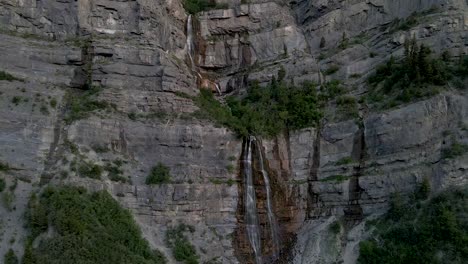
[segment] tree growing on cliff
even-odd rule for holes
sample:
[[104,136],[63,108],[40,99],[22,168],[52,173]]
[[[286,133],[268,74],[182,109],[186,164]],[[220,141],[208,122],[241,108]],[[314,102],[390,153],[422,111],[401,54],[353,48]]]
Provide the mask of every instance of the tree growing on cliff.
[[149,174],[146,179],[146,185],[161,184],[170,182],[170,173],[169,168],[161,163],[158,163],[157,165],[152,168]]

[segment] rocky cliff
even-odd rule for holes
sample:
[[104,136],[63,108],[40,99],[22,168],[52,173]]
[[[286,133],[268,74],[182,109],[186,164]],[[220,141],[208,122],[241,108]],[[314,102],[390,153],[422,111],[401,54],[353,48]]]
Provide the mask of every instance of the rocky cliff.
[[[197,105],[190,99],[203,85],[216,91],[217,100],[223,101],[228,95],[242,96],[253,80],[266,84],[284,68],[286,81],[297,84],[307,80],[322,83],[335,79],[341,80],[348,94],[362,99],[368,91],[366,80],[376,67],[391,57],[403,55],[405,40],[414,37],[437,53],[448,51],[456,57],[468,54],[468,2],[461,0],[394,0],[240,1],[218,1],[218,7],[189,17],[180,0],[96,0],[62,1],[40,0],[0,0],[0,70],[13,76],[13,80],[0,80],[0,145],[2,149],[0,161],[9,167],[0,173],[11,188],[5,191],[9,197],[0,210],[0,256],[11,247],[21,257],[27,233],[23,217],[30,194],[50,184],[70,184],[84,186],[91,190],[107,190],[125,207],[130,209],[151,246],[164,252],[171,263],[175,262],[164,240],[165,230],[180,223],[195,227],[189,238],[203,262],[218,263],[253,263],[254,259],[245,228],[244,141],[228,129],[196,117]],[[435,191],[454,185],[467,184],[468,155],[444,160],[443,151],[455,143],[468,143],[468,98],[463,90],[447,87],[436,95],[387,109],[375,109],[360,99],[354,117],[343,115],[334,99],[327,103],[320,126],[285,132],[273,138],[258,139],[254,154],[253,175],[256,195],[263,255],[272,262],[274,251],[269,227],[266,190],[260,167],[264,165],[270,179],[273,211],[278,221],[280,241],[280,263],[356,263],[359,241],[366,237],[365,223],[386,211],[391,195],[395,193],[410,194],[426,177]],[[172,183],[150,186],[145,184],[145,177],[158,162],[170,168]],[[98,166],[104,168],[100,179],[83,177],[81,167]],[[188,27],[192,28],[193,44],[187,43]],[[330,232],[330,225],[339,222],[339,232]],[[259,150],[265,160],[259,163]],[[344,37],[348,45],[341,45]]]

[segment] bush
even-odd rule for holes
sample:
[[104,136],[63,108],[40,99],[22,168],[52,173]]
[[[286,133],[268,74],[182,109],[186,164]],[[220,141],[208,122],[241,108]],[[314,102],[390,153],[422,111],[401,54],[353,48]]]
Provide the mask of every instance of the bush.
[[[28,227],[31,231],[31,235],[26,242],[23,264],[42,263],[54,264],[67,263],[129,263],[158,264],[166,262],[165,257],[159,252],[151,250],[147,241],[142,238],[141,233],[132,216],[128,210],[122,209],[109,193],[102,191],[94,193],[87,193],[85,189],[74,187],[47,187],[39,198],[31,197],[27,218]],[[48,227],[54,228],[53,236],[43,236],[36,248],[30,245],[38,235],[47,231]]]
[[389,213],[375,224],[375,230],[370,240],[361,242],[358,263],[364,264],[377,263],[381,264],[400,263],[424,264],[429,263],[465,263],[468,256],[468,222],[466,216],[468,209],[468,188],[464,188],[448,190],[427,201],[400,198],[398,202],[394,202]]
[[183,5],[185,9],[188,13],[193,14],[215,8],[217,7],[216,2],[213,0],[183,0]]
[[325,76],[326,75],[330,75],[335,73],[341,68],[337,65],[332,65],[324,71]]
[[188,231],[194,232],[193,227],[181,224],[175,228],[169,229],[166,233],[166,243],[168,247],[172,249],[174,258],[178,261],[181,261],[188,264],[199,264],[199,258],[194,247],[188,240],[184,233]]
[[334,221],[329,227],[330,231],[334,234],[337,234],[341,232],[341,225],[339,221]]
[[11,170],[11,168],[8,163],[5,163],[0,161],[0,171],[7,171]]
[[5,255],[4,258],[4,264],[17,264],[19,263],[18,259],[16,255],[12,249],[9,249]]
[[94,179],[100,179],[103,171],[102,167],[96,164],[88,163],[89,162],[84,162],[79,166],[78,171],[78,172],[82,177],[86,177]]
[[2,80],[11,81],[9,82],[16,80],[21,81],[21,79],[17,78],[10,74],[4,71],[0,71],[0,80]]
[[89,116],[90,112],[107,109],[113,106],[107,102],[103,101],[95,100],[95,99],[100,91],[100,87],[92,87],[91,89],[78,96],[75,95],[70,97],[70,104],[67,115],[66,114],[65,120],[67,124],[71,124],[73,121],[85,118]]
[[169,183],[171,178],[169,168],[161,163],[158,163],[157,166],[153,167],[150,172],[146,179],[146,184],[149,185],[158,184]]

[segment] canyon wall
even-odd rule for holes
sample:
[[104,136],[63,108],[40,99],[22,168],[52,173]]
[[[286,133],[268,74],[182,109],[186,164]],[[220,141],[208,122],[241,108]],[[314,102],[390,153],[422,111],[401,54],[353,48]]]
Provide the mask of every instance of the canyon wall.
[[[359,97],[367,92],[366,79],[375,68],[390,57],[402,55],[404,40],[413,37],[438,52],[448,50],[455,56],[468,53],[468,3],[463,0],[388,0],[246,1],[219,1],[223,8],[198,13],[193,19],[196,73],[191,67],[187,53],[187,15],[180,0],[72,1],[0,0],[0,70],[15,76],[18,80],[1,80],[0,115],[0,161],[13,169],[0,172],[10,186],[16,183],[10,208],[1,207],[0,257],[11,247],[21,257],[27,233],[23,217],[30,194],[50,184],[75,184],[94,190],[106,189],[125,207],[130,209],[151,246],[164,252],[171,263],[176,262],[164,241],[165,230],[180,223],[192,225],[196,230],[188,236],[204,263],[253,263],[252,250],[245,232],[244,198],[245,186],[242,171],[243,140],[226,128],[196,118],[197,105],[188,97],[199,94],[200,82],[197,72],[212,83],[219,84],[222,102],[226,95],[244,95],[250,81],[269,82],[283,68],[286,73],[285,81],[297,84],[307,80],[320,83],[334,79],[342,80],[348,94]],[[318,127],[286,132],[272,139],[257,139],[271,183],[273,210],[278,220],[281,245],[280,263],[356,263],[359,241],[367,236],[365,222],[385,212],[392,193],[412,193],[426,177],[435,191],[467,183],[468,155],[449,160],[444,159],[441,152],[455,142],[468,143],[468,98],[465,92],[449,88],[438,95],[391,109],[381,110],[369,109],[364,103],[359,105],[358,118],[341,117],[333,100],[327,104],[324,119]],[[264,256],[272,255],[267,219],[265,184],[260,172],[257,153],[253,172]],[[119,163],[125,183],[112,181],[110,169],[99,180],[79,176],[80,164],[96,164],[105,167]],[[158,162],[168,166],[172,177],[170,183],[153,186],[145,185],[145,178]],[[82,93],[99,86],[98,91],[86,97],[105,106],[77,118],[69,118],[75,104],[87,105]],[[417,23],[407,30],[394,30],[395,19],[404,20],[414,12],[419,12]],[[350,39],[351,45],[343,49],[337,48],[343,36]],[[341,224],[339,232],[332,232],[329,227],[337,221]],[[322,73],[332,66],[338,66],[338,71],[328,75]],[[327,44],[320,47],[322,37]]]

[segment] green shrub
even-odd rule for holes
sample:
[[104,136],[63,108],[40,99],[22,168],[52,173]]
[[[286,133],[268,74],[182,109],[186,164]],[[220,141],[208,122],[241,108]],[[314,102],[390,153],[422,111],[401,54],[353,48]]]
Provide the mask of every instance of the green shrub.
[[196,13],[216,8],[217,6],[216,1],[212,0],[183,0],[183,5],[186,11],[191,14],[196,14]]
[[171,179],[169,168],[161,163],[159,163],[151,169],[150,173],[147,177],[146,180],[146,184],[149,185],[158,184],[169,183]]
[[235,170],[235,169],[234,165],[230,164],[226,166],[226,168],[229,173],[233,173]]
[[17,106],[17,104],[18,106],[20,102],[21,104],[22,98],[21,96],[15,96],[13,97],[11,102]]
[[2,203],[5,209],[6,209],[11,212],[12,211],[16,208],[13,205],[14,200],[15,196],[13,192],[11,191],[5,191],[3,192],[2,193]]
[[79,175],[83,177],[86,177],[94,179],[100,179],[103,171],[102,167],[96,164],[86,162],[82,162],[79,167],[78,170]]
[[337,65],[332,65],[324,71],[325,76],[326,75],[330,75],[335,73],[341,68]]
[[339,221],[334,221],[329,227],[330,231],[334,234],[337,234],[341,232],[341,225]]
[[19,263],[18,258],[12,249],[9,249],[5,255],[4,258],[4,264],[17,264]]
[[90,112],[100,110],[104,110],[113,106],[106,101],[94,100],[97,96],[101,89],[98,87],[92,87],[91,89],[85,92],[81,95],[77,95],[69,96],[70,104],[65,120],[67,124],[71,124],[73,121],[85,118],[89,116]]
[[360,242],[360,252],[358,263],[365,264],[371,264],[410,263],[414,264],[437,263],[465,263],[468,256],[468,222],[466,216],[468,209],[468,189],[465,185],[462,189],[452,188],[441,193],[427,201],[422,201],[411,198],[405,199],[399,196],[398,201],[392,203],[391,208],[387,215],[380,219],[374,224],[375,228],[368,241]]
[[57,106],[57,100],[54,98],[53,97],[50,101],[50,105],[52,108],[56,108]]
[[11,170],[11,168],[8,163],[5,163],[0,161],[0,171],[7,171]]
[[21,79],[17,78],[10,74],[4,71],[0,71],[0,80],[12,81],[16,80],[21,81]]
[[198,256],[194,246],[190,243],[184,233],[188,231],[194,232],[194,228],[180,223],[177,227],[167,230],[165,240],[168,247],[172,249],[173,255],[176,260],[189,264],[199,264],[199,256]]
[[[102,191],[94,193],[88,193],[84,188],[70,187],[47,187],[40,197],[31,199],[27,216],[27,221],[31,234],[25,245],[25,255],[23,259],[23,264],[42,263],[54,264],[67,263],[131,263],[154,264],[166,263],[165,257],[159,252],[151,250],[147,241],[142,238],[141,233],[132,216],[128,210],[122,209],[109,193]],[[37,247],[32,247],[31,244],[39,234],[47,232],[49,226],[54,229],[53,236],[47,236],[39,240]]]
[[107,163],[104,168],[107,172],[108,170],[108,178],[112,181],[120,182],[125,183],[129,180],[128,179],[122,176],[123,172],[123,170],[121,168],[121,163],[119,166],[119,163],[115,164]]
[[4,179],[2,178],[0,178],[0,191],[1,193],[4,189],[5,191],[6,185],[6,183]]

